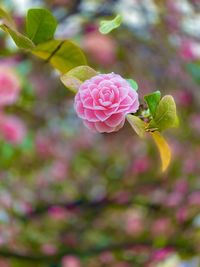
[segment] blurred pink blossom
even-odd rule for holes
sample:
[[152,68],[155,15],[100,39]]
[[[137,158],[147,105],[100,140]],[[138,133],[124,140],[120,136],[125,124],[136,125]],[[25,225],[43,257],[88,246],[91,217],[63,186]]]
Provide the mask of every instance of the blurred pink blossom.
[[80,261],[77,257],[73,256],[69,255],[71,256],[67,256],[63,257],[62,262],[62,267],[81,267],[81,265]]
[[200,134],[200,114],[193,114],[190,118],[190,127],[196,131],[197,131],[198,134]]
[[177,92],[175,96],[175,100],[176,98],[177,103],[183,107],[190,107],[188,106],[192,105],[193,100],[193,96],[192,93],[186,90],[181,90],[177,91]]
[[83,40],[83,47],[94,60],[98,63],[104,65],[109,65],[114,63],[116,59],[116,44],[114,40],[109,36],[102,35],[97,31],[96,31],[85,34]]
[[67,209],[62,208],[64,207],[56,206],[51,207],[48,211],[49,216],[50,215],[53,220],[66,220],[68,218],[68,214],[66,210]]
[[198,205],[199,207],[200,203],[200,191],[195,192],[191,193],[189,197],[188,196],[188,201],[190,205]]
[[127,233],[134,236],[140,235],[144,229],[144,222],[141,213],[136,210],[133,210],[128,212],[125,218],[124,226]]
[[170,235],[172,232],[172,228],[171,223],[169,219],[170,218],[161,218],[159,219],[158,219],[153,222],[152,229],[152,234],[155,236],[162,235],[167,236],[165,235]]
[[172,249],[168,248],[165,248],[157,250],[153,253],[152,258],[154,261],[161,261],[166,259],[173,251]]
[[168,207],[175,207],[179,205],[183,199],[184,195],[179,192],[173,192],[169,194],[168,195],[165,200],[165,205]]
[[178,192],[183,193],[183,194],[187,192],[189,187],[188,182],[186,179],[179,179],[175,184],[175,190]]
[[200,48],[199,44],[192,40],[193,39],[188,39],[186,38],[182,40],[179,49],[179,53],[183,60],[188,61],[198,60],[200,57]]
[[149,157],[145,156],[143,157],[139,157],[134,160],[132,164],[132,167],[131,168],[133,172],[138,173],[138,174],[143,173],[149,170],[150,166],[150,161]]
[[99,257],[101,262],[105,264],[109,264],[113,262],[114,258],[112,253],[110,252],[103,252]]
[[7,105],[13,104],[17,99],[19,94],[21,83],[20,85],[20,80],[18,76],[15,72],[11,67],[5,66],[0,65],[0,105],[1,107]]
[[42,247],[42,251],[47,255],[54,255],[55,254],[57,250],[55,246],[51,244],[44,244]]
[[178,222],[182,223],[187,219],[188,213],[188,209],[186,207],[182,207],[177,211],[176,216]]
[[0,116],[0,134],[3,139],[12,144],[18,144],[22,143],[25,137],[27,131],[25,125],[22,120],[15,116],[10,116],[2,114]]
[[35,143],[36,147],[36,149],[39,155],[45,158],[50,156],[54,154],[53,153],[55,146],[53,143],[53,142],[50,137],[45,135],[45,134],[40,133],[38,134],[37,134]]
[[58,180],[65,180],[63,179],[67,178],[68,168],[67,164],[64,162],[60,160],[58,160],[54,162],[52,166],[51,172],[53,177]]

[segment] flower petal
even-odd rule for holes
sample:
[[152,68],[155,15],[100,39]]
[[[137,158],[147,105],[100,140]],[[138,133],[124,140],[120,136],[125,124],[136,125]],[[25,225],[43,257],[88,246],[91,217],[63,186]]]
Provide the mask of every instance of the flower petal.
[[103,122],[97,122],[96,121],[95,126],[98,132],[103,133],[104,132],[109,133],[113,131],[113,127],[110,127]]
[[124,114],[120,113],[116,114],[114,114],[109,117],[105,122],[108,126],[112,127],[116,127],[121,123],[124,118]]

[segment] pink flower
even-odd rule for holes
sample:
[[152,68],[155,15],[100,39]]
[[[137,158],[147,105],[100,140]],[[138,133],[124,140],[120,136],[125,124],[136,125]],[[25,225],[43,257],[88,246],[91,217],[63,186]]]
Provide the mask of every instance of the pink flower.
[[148,157],[146,156],[141,156],[143,157],[139,157],[135,159],[131,167],[133,172],[136,172],[138,174],[147,172],[150,167],[150,161]]
[[70,256],[65,256],[62,260],[62,267],[80,267],[81,265],[81,264],[78,258],[74,256],[68,255]]
[[141,214],[137,210],[133,211],[135,210],[131,211],[130,211],[125,218],[124,224],[125,230],[129,235],[136,236],[140,235],[143,231],[144,229],[144,221]]
[[188,61],[198,60],[200,56],[200,45],[196,42],[191,39],[183,39],[181,42],[179,50],[180,55],[183,60]]
[[119,75],[112,73],[108,74],[100,74],[90,79],[85,81],[80,87],[78,92],[75,97],[75,109],[79,117],[83,119],[84,124],[90,129],[94,131],[102,133],[105,132],[110,133],[119,130],[123,126],[125,121],[125,117],[128,113],[132,113],[136,112],[139,106],[138,95],[136,91],[130,86],[128,82]]
[[2,115],[0,117],[0,134],[4,140],[5,139],[8,142],[13,144],[17,144],[22,143],[26,133],[26,128],[23,122],[18,118],[14,116],[10,116]]
[[0,67],[0,106],[3,106],[13,104],[17,99],[19,94],[20,88],[20,81],[17,75],[12,69],[13,68],[5,67]]

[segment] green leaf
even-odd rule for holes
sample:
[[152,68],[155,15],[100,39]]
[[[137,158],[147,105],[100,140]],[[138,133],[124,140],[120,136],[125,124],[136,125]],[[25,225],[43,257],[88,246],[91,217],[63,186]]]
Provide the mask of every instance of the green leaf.
[[179,121],[176,112],[176,105],[174,100],[172,96],[171,95],[167,95],[162,98],[157,107],[156,112],[153,119],[149,124],[147,128],[147,130],[156,129],[159,131],[162,131],[169,128],[174,128],[178,127],[179,123]]
[[33,42],[30,39],[19,32],[17,30],[14,22],[11,18],[9,14],[8,14],[2,9],[0,9],[0,20],[1,18],[0,28],[5,32],[9,34],[15,43],[19,48],[26,49],[32,49],[34,46]]
[[70,41],[66,40],[53,40],[37,45],[37,47],[36,48],[32,50],[32,53],[40,58],[44,59],[46,62],[50,62],[53,67],[54,67],[63,73],[65,73],[70,70],[78,66],[87,64],[86,59],[83,53],[79,47]]
[[63,76],[61,76],[61,80],[64,85],[70,90],[75,93],[77,92],[82,83],[80,80],[73,76],[71,76],[66,74]]
[[10,35],[17,46],[22,49],[32,49],[34,48],[34,44],[33,43],[30,39],[23,35],[19,32],[18,31],[11,28],[4,24],[5,25],[0,25],[1,28]]
[[92,77],[97,75],[98,73],[93,69],[88,66],[80,66],[75,68],[74,68],[65,74],[60,77],[60,78],[62,82],[66,87],[76,93],[82,83],[83,82],[88,79],[92,78]]
[[87,66],[79,66],[75,68],[74,68],[67,73],[67,74],[75,77],[82,81],[82,82],[89,79],[98,74],[99,73],[95,71],[95,70],[90,67],[86,65]]
[[104,20],[100,22],[100,24],[99,31],[103,34],[107,34],[113,30],[113,29],[117,28],[121,25],[122,21],[122,16],[118,14],[113,20]]
[[138,85],[137,82],[132,79],[126,79],[126,80],[135,91],[139,90],[138,89]]
[[26,24],[27,36],[36,44],[38,44],[53,39],[55,31],[57,26],[57,22],[55,18],[51,13],[51,12],[46,9],[29,9],[27,15],[26,20]]
[[170,163],[171,159],[171,150],[168,144],[162,135],[157,131],[150,133],[158,148],[160,154],[162,165],[162,169],[163,173],[168,167]]
[[145,100],[147,104],[149,109],[152,116],[154,117],[156,110],[161,98],[161,94],[160,91],[156,91],[152,93],[145,96],[144,97]]
[[146,130],[145,132],[145,122],[140,119],[139,117],[129,114],[130,115],[126,115],[128,116],[126,117],[128,121],[134,130],[139,136],[139,137],[144,138]]

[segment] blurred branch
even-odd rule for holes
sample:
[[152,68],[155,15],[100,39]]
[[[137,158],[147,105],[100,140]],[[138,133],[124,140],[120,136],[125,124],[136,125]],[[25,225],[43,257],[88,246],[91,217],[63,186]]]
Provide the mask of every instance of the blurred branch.
[[121,202],[115,199],[103,198],[104,199],[94,201],[90,201],[86,199],[81,199],[67,203],[65,202],[50,203],[43,205],[38,205],[33,211],[28,214],[22,216],[23,219],[26,220],[33,217],[36,217],[46,212],[51,208],[57,206],[58,206],[70,211],[77,211],[80,207],[82,210],[89,209],[100,209],[109,207],[116,208],[123,208],[134,204],[144,206],[150,209],[155,210],[159,210],[162,208],[161,205],[153,203],[149,203],[148,200],[136,198],[126,201]]
[[[111,244],[103,246],[97,246],[95,247],[93,246],[86,249],[80,250],[76,248],[65,249],[61,251],[54,255],[50,255],[38,254],[37,252],[37,256],[30,254],[22,253],[13,251],[9,249],[4,248],[0,249],[0,256],[6,258],[13,258],[26,261],[28,260],[38,262],[44,262],[55,263],[59,262],[62,258],[63,256],[70,255],[75,255],[79,257],[88,257],[98,255],[106,251],[117,251],[127,249],[135,249],[143,247],[146,248],[152,249],[155,245],[150,241],[149,240],[145,241],[135,240],[136,241],[124,242],[116,244]],[[179,239],[175,238],[173,239],[175,240],[170,241],[165,244],[165,247],[168,247],[173,248],[179,250],[183,252],[192,253],[194,253],[194,248],[190,242],[186,242],[182,243],[177,241]]]

